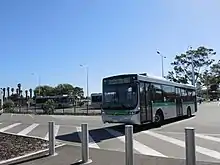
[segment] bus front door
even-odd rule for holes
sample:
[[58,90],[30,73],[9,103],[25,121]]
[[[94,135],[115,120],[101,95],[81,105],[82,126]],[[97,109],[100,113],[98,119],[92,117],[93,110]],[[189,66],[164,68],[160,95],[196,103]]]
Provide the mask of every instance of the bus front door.
[[145,88],[145,84],[142,82],[140,82],[140,88],[139,86],[140,90],[139,98],[140,102],[140,121],[141,123],[145,123],[147,120],[146,114],[147,116],[146,111],[146,106],[145,93],[146,95]]
[[176,88],[176,115],[178,116],[182,116],[183,115],[182,100],[181,96],[181,92],[180,88]]
[[153,119],[152,112],[152,106],[151,97],[150,84],[149,83],[145,83],[145,89],[146,93],[145,98],[146,102],[145,100],[146,104],[146,110],[147,122],[152,122],[152,117]]
[[152,108],[150,98],[150,93],[148,89],[149,89],[149,85],[150,84],[141,82],[140,85],[140,113],[141,123],[149,122],[152,121]]

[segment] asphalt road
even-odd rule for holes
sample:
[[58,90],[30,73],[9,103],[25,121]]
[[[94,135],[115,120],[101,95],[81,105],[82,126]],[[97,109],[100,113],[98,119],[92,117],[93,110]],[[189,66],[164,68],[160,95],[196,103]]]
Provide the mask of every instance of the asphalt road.
[[[185,158],[185,142],[184,127],[194,127],[196,132],[196,151],[197,160],[204,161],[220,162],[220,128],[219,130],[220,122],[220,108],[216,102],[206,103],[199,105],[199,110],[194,117],[175,121],[168,121],[166,124],[159,128],[154,128],[153,125],[147,125],[143,127],[134,127],[134,152],[147,155],[176,158]],[[124,126],[117,124],[103,124],[100,116],[66,116],[54,115],[48,116],[32,115],[28,114],[24,115],[12,114],[3,114],[0,118],[0,132],[8,132],[25,135],[35,136],[48,139],[48,121],[55,121],[56,124],[55,131],[57,142],[62,142],[74,145],[80,145],[80,127],[81,123],[88,123],[89,127],[90,141],[90,147],[111,150],[124,151]]]

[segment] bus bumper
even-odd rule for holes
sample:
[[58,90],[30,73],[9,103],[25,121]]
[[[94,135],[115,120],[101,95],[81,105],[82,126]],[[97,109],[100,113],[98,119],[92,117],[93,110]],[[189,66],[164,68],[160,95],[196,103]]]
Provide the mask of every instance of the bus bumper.
[[131,115],[122,115],[124,116],[120,115],[116,116],[114,115],[110,115],[102,114],[102,119],[103,123],[119,123],[132,124],[139,125],[140,124],[139,120],[140,122],[140,117],[139,117],[140,115],[139,114]]

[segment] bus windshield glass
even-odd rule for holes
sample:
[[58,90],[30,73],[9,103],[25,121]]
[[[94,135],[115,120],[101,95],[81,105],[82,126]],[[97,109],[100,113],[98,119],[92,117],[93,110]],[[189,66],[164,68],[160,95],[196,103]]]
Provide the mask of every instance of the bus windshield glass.
[[125,83],[127,84],[122,84],[104,85],[103,88],[103,107],[102,105],[103,110],[130,110],[135,108],[137,104],[137,99],[138,93],[137,95],[138,90],[137,85],[136,83]]
[[99,95],[95,96],[91,96],[91,101],[95,103],[96,102],[101,102],[102,100],[102,95]]

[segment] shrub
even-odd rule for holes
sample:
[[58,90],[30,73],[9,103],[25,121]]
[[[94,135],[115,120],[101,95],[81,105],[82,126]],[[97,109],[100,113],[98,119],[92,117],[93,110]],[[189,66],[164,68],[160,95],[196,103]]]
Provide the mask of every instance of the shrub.
[[56,104],[55,103],[53,100],[50,99],[46,101],[43,105],[43,107],[44,113],[51,114],[53,114],[55,109]]
[[14,106],[15,108],[14,102],[11,100],[6,100],[3,105],[4,112],[9,112],[9,113],[14,111]]

